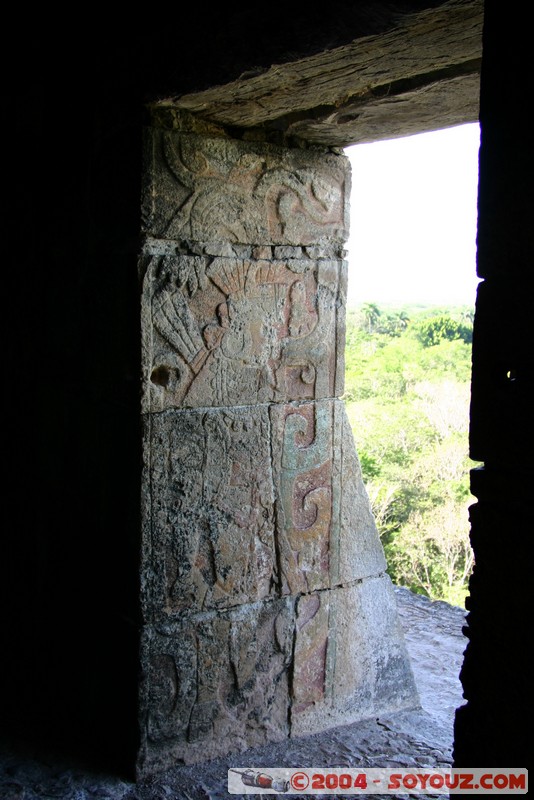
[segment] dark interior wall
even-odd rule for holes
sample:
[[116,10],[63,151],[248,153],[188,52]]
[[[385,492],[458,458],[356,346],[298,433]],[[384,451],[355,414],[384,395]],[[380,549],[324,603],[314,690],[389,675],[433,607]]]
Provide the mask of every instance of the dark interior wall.
[[66,45],[53,36],[29,49],[34,70],[30,89],[18,75],[9,107],[9,252],[4,316],[8,360],[6,374],[9,397],[5,429],[8,467],[5,486],[7,522],[3,530],[2,628],[3,644],[0,716],[5,735],[111,759],[115,764],[130,762],[135,744],[140,445],[138,390],[139,309],[136,276],[140,166],[140,97],[113,100],[113,85],[85,46]]
[[[4,429],[6,448],[5,506],[8,518],[3,534],[1,719],[7,736],[15,733],[64,748],[75,746],[115,765],[130,765],[136,741],[138,511],[140,471],[139,395],[139,315],[136,270],[141,137],[145,102],[168,93],[178,94],[227,81],[243,73],[350,41],[362,32],[384,31],[405,8],[420,9],[433,3],[335,3],[327,8],[280,4],[244,4],[189,8],[187,21],[151,14],[136,31],[111,27],[107,19],[82,19],[75,31],[48,17],[41,31],[37,21],[14,23],[20,58],[10,63],[5,111],[7,178],[7,256],[4,268],[5,377],[7,406]],[[500,186],[489,187],[496,152],[500,178],[522,209],[531,184],[524,162],[517,163],[502,121],[493,144],[483,135],[483,190],[499,195]],[[499,74],[513,48],[501,25],[507,16],[501,5],[488,19],[493,43],[488,47],[486,102],[497,97],[493,113],[505,121],[513,111],[511,104],[499,104],[505,88]],[[497,310],[480,311],[479,357],[494,361],[484,344],[495,332]],[[474,407],[477,442],[493,441],[492,422],[478,402]],[[515,286],[516,251],[498,262],[509,288]],[[480,663],[473,647],[469,683],[478,681]],[[516,450],[507,457],[508,486],[513,486]],[[520,230],[525,253],[532,253],[528,238],[528,216]],[[502,205],[491,225],[498,231],[502,214],[515,221]],[[512,527],[525,533],[524,509]],[[508,80],[518,80],[517,62],[507,70]],[[518,596],[511,590],[502,594],[503,604]],[[522,437],[521,453],[527,453],[528,438]],[[488,452],[501,465],[502,453]],[[507,405],[500,420],[509,419]],[[511,439],[502,429],[501,442]],[[502,501],[505,517],[507,488]]]
[[470,439],[470,456],[485,465],[472,473],[471,490],[477,501],[470,509],[471,539],[476,563],[470,583],[467,623],[468,643],[461,675],[467,705],[456,714],[454,761],[459,766],[528,764],[530,739],[524,711],[531,693],[531,672],[523,646],[531,600],[532,568],[529,555],[532,535],[533,362],[531,266],[534,242],[533,143],[520,118],[527,84],[532,71],[528,56],[528,32],[520,28],[519,21],[498,3],[485,3],[481,84],[477,270],[483,281],[478,288],[474,331]]

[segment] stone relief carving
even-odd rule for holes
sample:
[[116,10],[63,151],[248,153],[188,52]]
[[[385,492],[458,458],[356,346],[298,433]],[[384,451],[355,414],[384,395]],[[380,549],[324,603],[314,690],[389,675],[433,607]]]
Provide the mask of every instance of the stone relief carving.
[[143,300],[143,332],[144,410],[160,410],[172,407],[226,406],[295,399],[311,399],[334,395],[342,372],[343,351],[336,335],[340,276],[337,262],[308,260],[264,261],[220,257],[162,256],[151,259],[145,274]]
[[333,421],[332,404],[328,401],[296,405],[273,406],[270,411],[271,415],[273,456],[273,471],[275,483],[282,591],[296,594],[330,586],[330,541],[332,525],[332,439]]
[[147,531],[145,577],[145,601],[148,617],[167,618],[192,609],[223,608],[257,600],[272,594],[276,571],[274,539],[274,503],[270,456],[269,423],[266,409],[239,409],[220,411],[173,412],[157,416],[151,421],[148,440],[152,455],[149,476],[151,496]]
[[144,629],[141,651],[142,676],[141,697],[143,740],[139,767],[147,773],[169,763],[194,763],[291,736],[305,735],[374,715],[417,706],[419,700],[400,630],[390,578],[385,575],[345,587],[207,613],[184,615],[170,624]]
[[276,532],[279,556],[281,592],[291,594],[306,593],[343,584],[382,573],[387,566],[363,481],[351,429],[342,400],[327,400],[272,405],[270,409],[273,475],[276,510]]
[[300,597],[297,606],[294,666],[290,715],[292,736],[305,735],[372,715],[417,705],[419,701],[397,614],[395,597],[389,576],[382,575],[348,585]]
[[348,211],[345,200],[349,193],[350,172],[346,156],[304,150],[290,150],[264,144],[242,143],[222,138],[211,138],[166,131],[151,131],[151,164],[147,166],[150,179],[145,194],[145,233],[156,237],[202,241],[221,241],[257,244],[266,243],[305,245],[333,240],[343,242],[348,238]]
[[164,629],[147,629],[143,636],[141,657],[143,674],[142,694],[143,724],[145,732],[141,762],[143,769],[157,768],[160,760],[192,763],[242,748],[244,743],[253,747],[288,736],[289,669],[291,661],[294,632],[293,602],[288,599],[220,613],[213,612],[186,616]]
[[327,655],[329,643],[331,651],[334,638],[334,631],[329,629],[329,593],[318,592],[298,597],[297,609],[295,646],[292,691],[292,716],[298,715],[324,700],[327,683]]

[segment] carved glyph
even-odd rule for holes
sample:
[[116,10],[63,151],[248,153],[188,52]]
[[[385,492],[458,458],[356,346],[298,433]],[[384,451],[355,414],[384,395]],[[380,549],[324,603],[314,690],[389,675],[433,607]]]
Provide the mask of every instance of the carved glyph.
[[342,400],[328,400],[272,405],[270,409],[273,469],[281,588],[284,593],[297,594],[332,587],[382,573],[386,567],[384,555],[363,482],[349,421]]

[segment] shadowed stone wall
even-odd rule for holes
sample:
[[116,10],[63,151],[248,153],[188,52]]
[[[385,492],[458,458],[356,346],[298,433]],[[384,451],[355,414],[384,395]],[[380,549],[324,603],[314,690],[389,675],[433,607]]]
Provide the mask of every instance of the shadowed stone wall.
[[523,104],[531,69],[529,45],[530,35],[501,4],[485,3],[484,58],[481,77],[477,268],[479,278],[473,336],[473,361],[469,444],[471,457],[483,464],[471,472],[471,490],[477,501],[470,508],[471,535],[475,564],[469,587],[467,624],[465,630],[468,640],[461,677],[466,703],[455,713],[455,764],[460,767],[488,764],[528,765],[531,756],[530,739],[525,733],[524,708],[531,691],[531,671],[517,645],[524,640],[531,608],[532,563],[527,554],[532,536],[533,437],[533,342],[531,316],[530,271],[532,266],[534,199],[532,191],[534,160],[531,138],[513,125],[514,114]]
[[343,245],[348,235],[349,160],[328,148],[292,149],[154,127],[147,130],[143,207],[145,240],[141,257],[144,456],[143,491],[141,747],[137,772],[142,776],[178,762],[192,763],[295,735],[304,734],[418,703],[383,553],[370,509],[343,401],[346,268]]

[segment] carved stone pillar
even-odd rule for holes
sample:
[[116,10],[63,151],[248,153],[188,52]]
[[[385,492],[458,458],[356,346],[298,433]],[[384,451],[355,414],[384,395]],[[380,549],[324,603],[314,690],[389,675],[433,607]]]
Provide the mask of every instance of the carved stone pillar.
[[143,486],[142,604],[143,608],[140,776],[180,763],[196,763],[228,753],[419,704],[383,554],[370,509],[343,401],[346,270],[343,245],[348,235],[349,162],[344,155],[323,149],[297,149],[156,127],[148,129],[144,199],[144,244],[140,264],[142,294],[144,461]]

